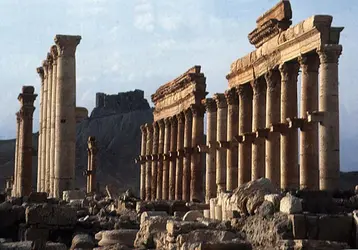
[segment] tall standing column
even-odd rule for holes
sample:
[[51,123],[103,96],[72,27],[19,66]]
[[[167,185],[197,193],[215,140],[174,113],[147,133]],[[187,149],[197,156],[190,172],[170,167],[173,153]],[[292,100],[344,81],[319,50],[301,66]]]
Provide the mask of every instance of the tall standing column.
[[163,177],[162,196],[163,200],[168,200],[169,198],[169,156],[170,148],[171,128],[171,122],[170,118],[165,118],[164,121],[165,125],[164,140],[164,150],[163,169]]
[[[206,204],[209,204],[211,198],[215,198],[216,196],[216,146],[213,150],[210,146],[209,151],[206,155],[206,185],[205,200]],[[207,98],[205,101],[205,106],[207,113],[207,135],[206,139],[207,141],[206,145],[216,145],[217,139],[216,140],[217,130],[217,109],[216,102],[211,98]]]
[[141,162],[140,173],[140,198],[143,200],[145,200],[145,188],[146,178],[145,180],[146,172],[146,164],[144,160],[145,160],[146,150],[146,133],[147,135],[146,129],[144,125],[142,125],[141,127],[140,125],[141,135],[141,154],[140,158]]
[[55,169],[54,192],[54,197],[59,198],[64,190],[70,190],[74,189],[75,168],[76,125],[75,113],[76,103],[76,69],[75,54],[76,48],[82,38],[79,36],[56,35],[55,40],[55,44],[57,45],[58,53],[57,65],[56,108],[55,126],[56,130],[55,135]]
[[192,113],[191,109],[188,109],[184,111],[185,118],[184,133],[184,150],[183,171],[183,185],[182,183],[183,189],[183,200],[188,201],[190,200],[190,186],[191,180],[190,171],[191,165],[192,133],[192,119],[193,121]]
[[12,191],[12,196],[17,196],[17,184],[18,180],[17,176],[18,174],[19,160],[18,162],[19,154],[19,146],[21,123],[21,119],[20,112],[16,112],[16,122],[17,120],[16,127],[16,139],[15,150],[14,169],[14,179]]
[[[280,150],[281,148],[281,189],[297,189],[299,185],[298,149],[298,132],[296,128],[288,129],[288,127],[281,132]],[[299,64],[296,62],[287,62],[279,66],[281,77],[281,124],[287,124],[287,118],[292,118],[297,117],[297,80],[299,68]]]
[[21,121],[22,119],[21,126],[22,134],[21,141],[22,139],[21,148],[21,155],[19,163],[19,174],[20,178],[19,183],[20,185],[19,196],[28,196],[32,191],[32,163],[33,147],[32,143],[33,115],[35,108],[33,104],[37,96],[34,92],[34,87],[30,86],[24,86],[21,93],[18,98],[22,105],[20,111]]
[[175,200],[182,200],[182,185],[183,179],[182,181],[183,173],[183,161],[184,141],[184,122],[185,122],[184,118],[184,113],[181,113],[177,115],[178,126],[177,135],[177,153],[176,168],[175,189]]
[[177,127],[178,125],[176,117],[174,116],[175,117],[171,117],[171,130],[170,149],[170,156],[169,175],[169,200],[174,200],[175,198],[175,183],[176,165],[176,161],[177,133]]
[[[191,171],[190,194],[190,201],[203,201],[203,167],[204,165],[202,161],[201,154],[195,150],[192,154],[191,161]],[[192,113],[193,117],[192,132],[192,148],[196,149],[198,145],[204,145],[204,115],[205,111],[203,105],[199,104],[191,106]]]
[[[266,127],[269,128],[273,124],[280,124],[280,99],[281,83],[280,74],[278,70],[270,70],[265,76],[266,81],[267,85],[266,112]],[[276,188],[280,187],[280,133],[269,132],[267,136],[265,149],[266,153],[266,169],[265,174],[266,178],[270,179],[273,184]]]
[[[319,169],[318,146],[318,127],[317,123],[309,123],[305,122],[300,134],[300,189],[319,190]],[[302,73],[301,78],[301,106],[300,108],[301,118],[307,119],[307,112],[318,111],[318,77],[319,59],[316,53],[312,55],[305,55],[301,57],[299,61],[300,63]]]
[[158,152],[159,156],[158,161],[157,180],[156,186],[157,184],[156,192],[157,190],[156,196],[157,200],[161,200],[162,198],[162,194],[163,174],[163,164],[164,144],[164,139],[165,127],[163,119],[158,121],[159,131],[159,141]]
[[37,73],[38,73],[41,79],[40,96],[40,106],[39,125],[39,132],[38,143],[38,147],[37,152],[38,150],[37,179],[37,191],[41,193],[42,187],[42,181],[41,183],[42,176],[41,178],[42,172],[42,159],[43,157],[42,152],[42,148],[43,128],[43,124],[42,126],[43,120],[44,98],[44,70],[41,66],[37,68]]
[[153,144],[152,155],[151,174],[151,200],[155,200],[156,199],[157,189],[156,191],[157,185],[157,170],[158,160],[159,140],[159,129],[158,122],[154,122],[153,125]]
[[52,67],[52,83],[51,100],[50,131],[50,161],[49,165],[50,169],[50,195],[53,196],[54,190],[55,167],[55,126],[56,104],[56,96],[57,74],[57,58],[58,54],[57,52],[57,48],[54,44],[51,48],[52,60],[53,58]]
[[[217,109],[217,140],[218,142],[227,140],[227,112],[228,114],[226,98],[224,94],[214,94],[214,100],[216,101]],[[216,183],[218,192],[222,192],[226,190],[226,149],[223,147],[218,147],[216,153]]]
[[146,199],[147,201],[151,200],[151,160],[147,157],[150,156],[152,154],[153,144],[153,126],[150,124],[146,124],[147,135],[146,146],[146,154],[147,158],[146,167],[146,175],[145,179],[146,179],[145,187]]
[[42,192],[46,192],[46,167],[47,169],[46,162],[46,145],[47,139],[46,141],[47,131],[47,118],[48,100],[47,95],[48,97],[48,64],[46,60],[44,60],[42,64],[43,71],[44,73],[43,96],[43,98],[44,96],[42,108],[43,107],[42,115],[43,113],[42,124],[42,130],[41,147],[42,145],[41,152],[42,157],[41,162],[41,167],[42,165],[41,172],[42,170],[41,177],[41,190]]
[[88,145],[88,152],[89,152],[88,156],[89,160],[88,159],[87,179],[87,193],[92,193],[92,194],[96,192],[96,180],[97,158],[96,160],[97,154],[97,147],[95,137],[91,136],[88,139],[87,143]]
[[323,112],[324,118],[319,127],[319,160],[320,182],[320,190],[327,190],[331,191],[339,188],[340,167],[339,146],[339,98],[338,75],[338,61],[342,51],[342,45],[324,45],[318,50],[321,66],[320,64],[319,103],[319,111]]
[[238,98],[235,89],[231,89],[227,91],[226,90],[225,94],[227,101],[228,108],[227,111],[227,140],[230,144],[230,145],[227,151],[227,172],[226,187],[228,191],[234,190],[238,185],[238,150],[237,146],[233,146],[234,138],[238,133],[238,111],[239,113],[238,106]]
[[[246,133],[252,132],[252,89],[250,84],[244,84],[237,87],[237,91],[239,96],[239,134],[242,135]],[[246,141],[239,144],[239,186],[251,180],[251,158],[252,144],[250,141]]]
[[[252,123],[253,131],[256,132],[265,128],[266,122],[266,83],[264,78],[261,77],[252,82],[253,94],[253,125]],[[265,177],[265,138],[258,136],[254,141],[252,145],[252,181],[260,178]]]
[[53,73],[53,60],[52,56],[49,52],[47,56],[48,70],[48,77],[47,81],[48,87],[47,96],[46,127],[46,169],[45,186],[45,190],[51,197],[51,189],[50,191],[51,183],[51,166],[50,162],[51,148],[51,117],[52,103],[52,99]]

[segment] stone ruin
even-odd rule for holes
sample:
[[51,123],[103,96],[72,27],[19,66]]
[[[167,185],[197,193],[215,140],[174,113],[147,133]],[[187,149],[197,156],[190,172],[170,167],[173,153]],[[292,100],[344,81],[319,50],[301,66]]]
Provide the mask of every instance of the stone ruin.
[[[332,17],[324,15],[314,16],[292,27],[292,12],[289,0],[283,0],[257,19],[257,27],[247,37],[256,50],[232,63],[227,79],[229,88],[207,99],[206,78],[200,66],[194,66],[178,77],[162,86],[152,95],[154,122],[140,126],[142,135],[141,154],[136,160],[140,168],[140,199],[129,190],[121,194],[108,184],[105,195],[96,187],[97,145],[94,136],[88,137],[87,192],[73,190],[74,174],[74,125],[89,113],[84,109],[75,107],[75,50],[80,40],[79,36],[56,35],[55,44],[42,67],[38,68],[42,83],[40,107],[40,136],[37,192],[33,192],[29,176],[31,167],[32,144],[31,140],[33,104],[36,97],[33,87],[24,87],[19,99],[22,105],[18,116],[14,180],[8,180],[7,190],[12,189],[11,197],[0,196],[0,249],[192,249],[196,250],[237,249],[343,249],[358,247],[358,191],[339,191],[339,133],[338,60],[342,50],[338,39],[343,28],[331,27]],[[96,102],[96,109],[109,105],[115,107],[117,102],[123,101],[120,96],[109,96],[99,93]],[[297,98],[297,81],[301,71],[301,97]],[[134,96],[144,93],[135,91]]]

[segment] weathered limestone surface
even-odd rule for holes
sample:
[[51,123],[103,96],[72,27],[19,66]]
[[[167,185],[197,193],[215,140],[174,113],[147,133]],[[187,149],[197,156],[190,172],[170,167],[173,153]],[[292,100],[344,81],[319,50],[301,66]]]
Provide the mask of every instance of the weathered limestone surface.
[[190,199],[190,186],[191,178],[190,174],[191,158],[191,152],[190,150],[192,146],[192,111],[188,108],[184,113],[185,117],[184,134],[184,150],[183,171],[183,185],[182,183],[183,190],[182,197],[184,201],[189,201]]
[[156,195],[156,199],[159,200],[163,199],[162,198],[162,193],[163,175],[163,165],[164,143],[165,125],[163,120],[159,120],[158,122],[159,130],[159,145],[158,149],[159,157],[157,173],[157,181],[156,185],[157,185],[156,191],[157,191]]
[[25,217],[26,215],[26,223],[30,225],[38,225],[36,224],[63,227],[72,227],[77,223],[77,218],[76,209],[66,206],[52,205],[46,204],[44,205],[34,205],[26,208]]
[[44,81],[43,88],[43,98],[44,96],[43,104],[43,108],[42,115],[43,113],[42,123],[42,127],[41,146],[42,144],[41,150],[42,160],[41,164],[42,168],[41,179],[41,191],[46,192],[46,153],[47,155],[46,149],[46,145],[47,139],[46,141],[47,131],[47,115],[48,101],[47,97],[48,93],[48,64],[46,60],[42,61],[42,66],[44,74],[44,78],[43,83]]
[[152,156],[151,169],[151,199],[154,200],[156,199],[157,190],[157,166],[158,166],[157,162],[157,158],[159,147],[159,126],[157,122],[154,122],[153,125],[153,143]]
[[182,196],[183,172],[183,168],[184,148],[184,134],[185,118],[184,113],[181,113],[176,116],[177,118],[178,123],[177,138],[177,156],[176,163],[175,184],[175,200],[182,200]]
[[50,52],[47,55],[48,72],[47,85],[48,83],[47,100],[46,121],[46,158],[45,162],[46,166],[45,187],[45,192],[50,193],[51,193],[51,177],[52,167],[50,163],[51,151],[51,120],[52,102],[53,80],[53,58]]
[[177,149],[176,151],[177,145],[177,133],[178,123],[176,118],[175,116],[170,118],[171,120],[171,128],[170,141],[169,164],[169,200],[174,200],[175,198],[175,185],[176,163]]
[[167,119],[164,119],[165,126],[164,143],[164,149],[163,168],[163,174],[162,193],[162,199],[164,200],[168,200],[169,196],[169,160],[171,131],[171,121],[169,118],[165,118]]
[[18,162],[19,154],[19,150],[20,132],[21,126],[20,128],[21,120],[20,112],[16,112],[16,139],[15,148],[14,173],[14,180],[12,192],[12,196],[15,197],[16,197],[18,192],[17,185],[18,177],[17,179],[18,174],[19,160]]
[[[40,103],[39,128],[38,149],[37,148],[38,153],[37,180],[37,190],[38,192],[42,191],[42,167],[43,169],[42,162],[43,155],[42,148],[43,128],[43,124],[42,126],[43,121],[44,97],[44,71],[43,67],[38,67],[36,70],[39,75],[41,80],[40,97]],[[18,134],[17,137],[18,139]]]

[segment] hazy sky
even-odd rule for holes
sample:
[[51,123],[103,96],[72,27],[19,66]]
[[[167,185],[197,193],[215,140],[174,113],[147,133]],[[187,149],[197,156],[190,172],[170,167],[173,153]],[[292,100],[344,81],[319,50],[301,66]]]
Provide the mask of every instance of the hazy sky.
[[[193,65],[202,65],[202,70],[207,77],[207,87],[210,94],[224,91],[227,87],[225,76],[234,60],[245,55],[255,48],[247,40],[247,34],[255,28],[255,22],[258,16],[278,2],[277,0],[150,0],[46,0],[0,0],[0,77],[1,81],[0,110],[0,138],[13,138],[15,134],[15,113],[19,107],[17,97],[22,85],[34,85],[37,93],[39,93],[40,80],[36,72],[53,42],[54,34],[82,35],[82,39],[77,51],[77,106],[85,106],[90,112],[95,105],[95,92],[114,93],[136,89],[143,89],[147,98],[161,85],[179,75]],[[294,25],[315,14],[329,14],[333,16],[333,26],[345,26],[341,39],[343,54],[340,61],[340,90],[342,139],[358,135],[354,121],[358,119],[358,85],[358,69],[357,64],[358,52],[356,48],[358,21],[358,0],[291,0]],[[34,131],[38,131],[39,96],[35,104],[37,108],[34,115]]]

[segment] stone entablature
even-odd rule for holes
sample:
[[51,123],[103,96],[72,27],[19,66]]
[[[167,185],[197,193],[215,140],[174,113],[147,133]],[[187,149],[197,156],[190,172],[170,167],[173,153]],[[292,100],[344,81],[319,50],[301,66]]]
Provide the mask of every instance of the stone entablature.
[[155,105],[154,116],[154,121],[156,121],[168,117],[174,116],[190,108],[191,105],[196,104],[200,104],[202,99],[204,99],[206,95],[206,79],[203,73],[200,72],[201,68],[200,66],[194,66],[180,76],[173,80],[160,87],[152,96],[152,100]]

